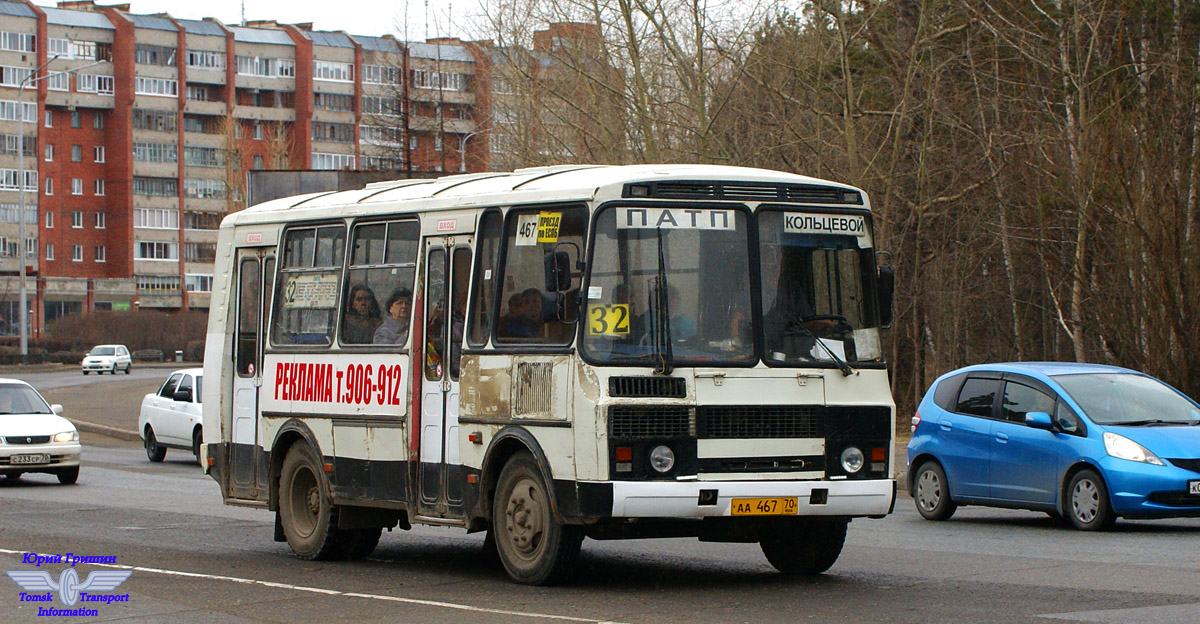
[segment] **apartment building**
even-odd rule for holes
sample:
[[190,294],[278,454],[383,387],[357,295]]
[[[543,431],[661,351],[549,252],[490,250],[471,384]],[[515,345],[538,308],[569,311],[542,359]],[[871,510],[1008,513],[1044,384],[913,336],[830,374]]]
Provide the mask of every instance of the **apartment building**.
[[[213,19],[193,20],[129,13],[129,5],[103,6],[80,0],[43,8],[28,0],[0,0],[0,278],[0,333],[16,334],[20,261],[26,262],[31,336],[38,337],[47,323],[60,316],[100,309],[206,309],[209,305],[217,228],[224,215],[244,207],[246,172],[255,169],[386,169],[404,172],[488,170],[488,148],[480,120],[491,119],[474,92],[480,50],[451,38],[419,43],[314,30],[311,24],[283,25],[266,21],[234,26]],[[20,216],[18,186],[25,186],[25,214]],[[20,218],[25,218],[25,240],[20,240]]]

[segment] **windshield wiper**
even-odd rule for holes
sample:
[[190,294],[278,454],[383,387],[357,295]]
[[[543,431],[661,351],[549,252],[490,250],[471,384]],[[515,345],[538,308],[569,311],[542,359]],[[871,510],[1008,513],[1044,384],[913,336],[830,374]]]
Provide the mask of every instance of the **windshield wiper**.
[[670,329],[670,312],[668,298],[668,287],[665,263],[662,228],[657,228],[658,260],[656,284],[653,291],[657,304],[654,308],[652,316],[652,326],[654,355],[657,359],[654,373],[666,375],[673,371],[673,359]]
[[849,376],[857,372],[844,361],[817,336],[805,323],[802,317],[797,314],[794,317],[791,325],[798,327],[802,332],[813,339],[830,357],[837,365],[843,376]]
[[1189,421],[1168,420],[1158,419],[1147,419],[1143,420],[1129,421],[1124,422],[1108,423],[1112,426],[1135,426],[1158,425],[1188,425],[1199,424]]

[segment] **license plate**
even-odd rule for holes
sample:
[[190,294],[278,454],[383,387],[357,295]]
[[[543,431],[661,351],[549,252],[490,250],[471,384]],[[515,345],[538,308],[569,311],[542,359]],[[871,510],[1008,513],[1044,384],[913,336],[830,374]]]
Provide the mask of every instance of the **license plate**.
[[49,455],[45,454],[26,454],[22,455],[12,455],[10,461],[12,465],[23,465],[49,463],[50,459]]
[[1193,480],[1188,482],[1189,490],[1189,494],[1196,495],[1200,495],[1200,480]]
[[796,497],[780,497],[778,498],[733,498],[731,504],[731,515],[796,515],[798,509]]

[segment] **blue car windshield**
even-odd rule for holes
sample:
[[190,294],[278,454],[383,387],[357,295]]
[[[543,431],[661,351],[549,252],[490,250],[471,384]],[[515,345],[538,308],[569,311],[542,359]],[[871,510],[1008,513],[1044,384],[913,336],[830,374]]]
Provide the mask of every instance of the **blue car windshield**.
[[1167,423],[1194,424],[1200,422],[1200,407],[1186,397],[1158,380],[1144,376],[1125,373],[1105,373],[1101,374],[1078,374],[1054,376],[1054,378],[1081,407],[1086,415],[1094,422],[1105,425]]

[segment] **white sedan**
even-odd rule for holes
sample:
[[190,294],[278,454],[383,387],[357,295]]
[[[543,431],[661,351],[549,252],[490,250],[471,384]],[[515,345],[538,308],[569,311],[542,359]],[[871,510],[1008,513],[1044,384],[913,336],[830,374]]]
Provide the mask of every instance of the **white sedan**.
[[139,431],[143,440],[148,459],[153,462],[162,462],[168,448],[191,450],[198,461],[203,422],[201,406],[202,367],[173,371],[157,392],[145,395],[142,401],[139,418]]
[[78,480],[81,450],[78,431],[72,423],[59,415],[64,410],[60,404],[49,405],[34,388],[24,381],[12,379],[0,379],[0,473],[9,479],[16,479],[25,473],[53,473],[62,484],[73,484]]

